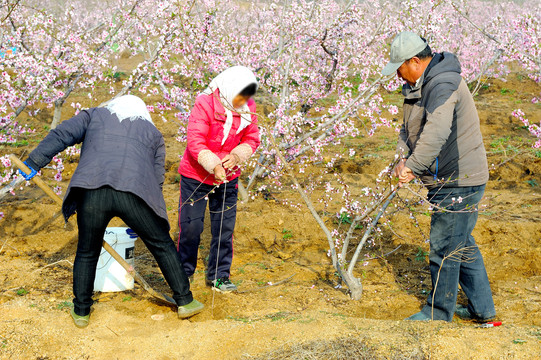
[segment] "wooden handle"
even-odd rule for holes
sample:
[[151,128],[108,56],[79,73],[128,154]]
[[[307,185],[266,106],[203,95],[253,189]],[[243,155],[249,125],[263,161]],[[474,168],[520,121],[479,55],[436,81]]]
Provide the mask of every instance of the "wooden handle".
[[[41,188],[44,192],[56,202],[60,205],[62,205],[63,201],[42,179],[35,175],[32,179],[37,186]],[[10,159],[14,164],[26,174],[30,174],[31,170],[17,157],[13,154],[10,154]]]

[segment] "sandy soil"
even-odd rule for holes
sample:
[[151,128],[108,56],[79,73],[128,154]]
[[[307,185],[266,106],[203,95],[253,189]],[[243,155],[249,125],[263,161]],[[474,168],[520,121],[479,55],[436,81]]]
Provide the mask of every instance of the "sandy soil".
[[[292,190],[274,191],[239,205],[232,278],[241,290],[234,294],[214,294],[204,283],[204,258],[208,252],[209,228],[205,230],[199,267],[192,290],[206,306],[205,311],[189,320],[179,321],[173,309],[155,302],[137,283],[134,290],[117,293],[97,293],[90,325],[82,330],[75,328],[68,313],[71,300],[72,270],[77,234],[73,227],[65,227],[57,206],[37,187],[31,186],[0,203],[6,217],[0,223],[0,359],[176,359],[329,358],[346,358],[347,351],[355,349],[359,358],[420,359],[541,359],[541,158],[531,151],[531,137],[510,114],[513,109],[521,107],[533,122],[540,122],[541,107],[528,101],[539,92],[539,87],[518,74],[512,74],[508,82],[495,82],[476,98],[490,164],[494,164],[478,224],[474,233],[485,260],[501,327],[485,329],[466,321],[418,323],[400,321],[419,309],[424,303],[430,280],[426,259],[416,256],[420,248],[426,251],[429,247],[406,215],[398,215],[394,220],[399,236],[388,233],[374,252],[386,254],[401,245],[397,250],[383,259],[371,260],[362,270],[364,293],[361,301],[350,301],[345,289],[335,288],[338,283],[326,254],[327,241],[305,207],[299,210],[283,204],[284,200],[299,201]],[[338,163],[335,168],[355,187],[373,186],[376,175],[392,157],[396,135],[392,130],[383,129],[373,137],[356,139],[346,143],[357,150],[355,157]],[[167,142],[167,174],[164,192],[174,239],[177,228],[178,187],[176,169],[184,145],[175,141],[176,124],[156,120]],[[156,289],[167,293],[168,289],[158,268],[141,241],[136,241],[136,268]],[[26,147],[0,147],[1,154],[15,153],[23,158],[45,134],[43,128],[51,119],[45,110],[34,122],[38,131]],[[66,165],[65,188],[77,161]],[[420,228],[428,232],[428,217],[420,216]],[[400,103],[399,95],[386,95],[390,102]],[[116,218],[109,226],[123,226]],[[62,117],[69,118],[71,110],[66,108]],[[163,315],[163,320],[153,320],[152,315]],[[51,178],[52,170],[45,170],[45,178]],[[316,199],[323,192],[315,191],[312,195]]]

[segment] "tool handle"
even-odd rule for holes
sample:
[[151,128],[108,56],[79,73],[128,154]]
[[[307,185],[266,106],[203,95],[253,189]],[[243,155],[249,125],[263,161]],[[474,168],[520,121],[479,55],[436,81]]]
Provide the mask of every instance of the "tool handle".
[[[44,192],[56,202],[60,205],[62,205],[62,199],[38,176],[34,176],[32,179],[37,186],[41,188]],[[17,167],[27,174],[29,174],[31,171],[18,157],[11,153],[10,159]]]
[[135,281],[142,285],[144,289],[150,293],[151,295],[164,301],[172,305],[177,305],[174,299],[164,294],[158,292],[153,289],[140,274],[135,271],[133,267],[128,264],[123,257],[118,254],[106,241],[103,241],[102,246],[129,274],[134,277]]

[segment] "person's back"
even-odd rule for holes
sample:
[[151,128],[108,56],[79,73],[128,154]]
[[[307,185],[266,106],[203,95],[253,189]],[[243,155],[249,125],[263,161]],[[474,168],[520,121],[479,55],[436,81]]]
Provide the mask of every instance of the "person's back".
[[113,217],[119,217],[140,237],[155,258],[167,282],[173,291],[173,297],[178,306],[178,318],[187,318],[201,311],[204,306],[193,298],[186,275],[169,232],[169,224],[162,192],[164,176],[165,147],[163,137],[153,124],[143,101],[135,96],[128,95],[113,100],[103,108],[93,108],[82,112],[70,119],[63,122],[46,136],[25,162],[34,172],[25,176],[27,180],[50,161],[53,156],[67,147],[82,142],[80,162],[70,182],[63,204],[63,212],[67,220],[73,213],[77,212],[78,242],[73,271],[74,308],[70,312],[76,326],[85,327],[89,324],[90,309],[93,303],[92,295],[97,263],[101,251],[104,233],[108,224]]
[[[141,119],[119,121],[117,117],[105,108],[93,108],[88,111],[90,119],[81,150],[81,155],[78,168],[75,173],[73,180],[81,184],[100,185],[107,181],[111,181],[116,185],[124,188],[118,190],[130,191],[129,187],[135,183],[144,183],[148,186],[159,185],[164,179],[157,179],[154,170],[154,163],[157,149],[163,145],[162,135],[151,122]],[[84,178],[77,176],[84,171]],[[153,177],[145,181],[148,176]]]
[[72,188],[96,189],[107,185],[116,190],[129,192],[143,199],[160,217],[167,219],[166,208],[161,189],[164,179],[164,169],[165,147],[162,135],[152,122],[146,109],[137,109],[130,96],[119,104],[130,104],[134,107],[129,111],[124,110],[114,103],[110,106],[94,108],[84,110],[69,120],[63,122],[46,137],[30,155],[28,161],[32,168],[41,168],[50,161],[50,154],[54,155],[68,146],[82,142],[81,154],[78,166],[71,179],[64,201],[63,211],[66,218],[72,215],[76,208],[76,197],[71,196]]

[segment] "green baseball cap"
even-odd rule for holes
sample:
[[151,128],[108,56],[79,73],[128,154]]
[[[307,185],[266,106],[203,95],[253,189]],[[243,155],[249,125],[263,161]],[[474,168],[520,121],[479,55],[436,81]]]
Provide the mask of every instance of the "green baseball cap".
[[408,31],[403,31],[396,36],[391,45],[390,58],[389,62],[382,71],[383,76],[391,75],[396,72],[399,67],[407,60],[410,59],[425,49],[428,44],[415,33]]

